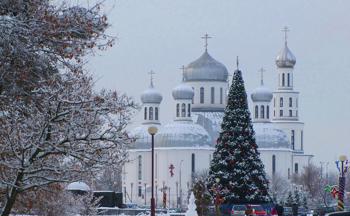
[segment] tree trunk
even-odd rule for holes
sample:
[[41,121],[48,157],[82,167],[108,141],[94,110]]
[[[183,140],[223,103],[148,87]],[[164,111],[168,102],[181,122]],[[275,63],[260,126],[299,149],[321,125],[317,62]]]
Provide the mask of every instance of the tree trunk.
[[16,198],[19,192],[17,187],[14,187],[17,186],[19,186],[19,184],[22,180],[23,176],[23,172],[18,172],[17,175],[16,179],[14,183],[14,186],[12,186],[11,190],[7,197],[5,205],[2,210],[1,215],[2,216],[9,216],[11,212],[13,206],[16,200]]

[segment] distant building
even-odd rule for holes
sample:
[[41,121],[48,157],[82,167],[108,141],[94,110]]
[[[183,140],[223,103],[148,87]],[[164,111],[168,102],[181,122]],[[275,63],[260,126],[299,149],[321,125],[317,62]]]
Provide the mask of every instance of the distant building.
[[[152,125],[158,126],[159,130],[155,137],[155,187],[156,205],[159,207],[163,206],[164,197],[166,197],[166,206],[175,207],[183,206],[187,202],[193,178],[197,174],[208,169],[215,147],[226,105],[228,88],[228,70],[224,65],[210,56],[206,48],[204,53],[197,59],[183,68],[183,81],[173,89],[172,96],[175,101],[174,114],[174,121],[162,125],[159,116],[162,99],[162,94],[154,88],[152,77],[150,87],[142,93],[141,98],[143,105],[143,123],[132,130],[131,135],[137,137],[136,141],[129,151],[130,161],[124,166],[122,180],[125,203],[131,202],[141,205],[150,205],[151,191],[151,137],[146,130]],[[276,174],[289,178],[294,174],[299,173],[303,167],[308,165],[312,156],[304,154],[303,133],[303,124],[298,117],[298,93],[293,88],[293,68],[296,62],[295,58],[285,42],[284,47],[277,56],[276,61],[278,76],[278,88],[273,92],[263,85],[263,75],[261,79],[261,85],[255,89],[251,95],[253,106],[251,111],[256,140],[267,175],[271,177]]]

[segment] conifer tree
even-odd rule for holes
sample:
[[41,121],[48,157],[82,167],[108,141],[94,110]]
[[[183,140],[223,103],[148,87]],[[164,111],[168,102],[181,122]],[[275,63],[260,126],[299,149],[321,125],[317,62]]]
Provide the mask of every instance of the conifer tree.
[[285,205],[288,207],[292,207],[292,206],[294,202],[293,195],[292,197],[292,193],[290,190],[288,193],[288,197],[287,197]]
[[241,71],[237,70],[233,74],[233,79],[229,94],[228,101],[225,111],[220,133],[210,167],[208,183],[208,188],[214,197],[220,197],[225,204],[244,203],[265,203],[271,201],[268,192],[268,182],[264,171],[264,167],[259,155],[256,142],[254,137],[254,133],[248,108],[247,95],[245,89]]

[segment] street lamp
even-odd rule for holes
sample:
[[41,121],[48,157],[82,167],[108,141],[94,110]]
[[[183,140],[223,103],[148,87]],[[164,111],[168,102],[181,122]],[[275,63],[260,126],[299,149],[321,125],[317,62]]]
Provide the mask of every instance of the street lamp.
[[180,199],[179,197],[180,201],[180,207],[182,210],[182,174],[181,169],[183,161],[183,160],[180,161],[179,172],[179,184],[180,190],[179,188],[180,192]]
[[155,208],[154,191],[154,136],[157,132],[158,131],[157,127],[152,126],[148,128],[148,132],[151,136],[152,138],[152,142],[151,149],[152,153],[151,160],[152,160],[151,165],[151,169],[152,169],[151,173],[152,177],[151,184],[151,191],[152,189],[151,196],[151,216],[155,216]]
[[341,155],[339,158],[339,161],[336,161],[336,163],[339,173],[340,173],[339,178],[339,183],[338,202],[338,210],[340,211],[344,211],[344,196],[345,178],[345,173],[347,172],[348,168],[348,161],[346,156],[345,155]]

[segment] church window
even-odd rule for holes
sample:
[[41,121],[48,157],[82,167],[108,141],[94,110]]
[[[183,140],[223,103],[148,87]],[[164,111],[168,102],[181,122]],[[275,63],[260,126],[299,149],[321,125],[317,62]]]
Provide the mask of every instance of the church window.
[[267,105],[266,110],[266,118],[269,119],[269,105]]
[[274,98],[274,107],[276,107],[276,98]]
[[201,87],[200,90],[200,103],[203,104],[204,102],[204,87]]
[[141,197],[142,195],[142,186],[138,186],[138,197]]
[[289,88],[290,84],[290,74],[288,72],[287,77],[287,85]]
[[187,117],[191,117],[191,106],[192,105],[188,104],[187,115]]
[[138,157],[138,180],[142,180],[142,157],[140,154]]
[[288,179],[290,179],[290,168],[288,168]]
[[301,150],[303,150],[303,130],[301,130]]
[[181,117],[186,117],[186,105],[183,103],[181,106]]
[[255,109],[255,118],[258,118],[258,106],[256,104]]
[[285,74],[283,72],[282,77],[282,86],[285,86]]
[[276,157],[274,154],[272,157],[272,174],[273,176],[276,172]]
[[296,111],[296,117],[298,117],[298,111]]
[[280,97],[280,107],[283,107],[283,97]]
[[260,108],[261,110],[260,111],[260,115],[263,120],[265,116],[264,115],[265,109],[264,111],[264,107],[262,104]]
[[292,117],[292,110],[289,110],[289,117]]
[[292,148],[294,151],[295,147],[295,131],[293,130],[291,130],[291,142]]
[[289,99],[289,107],[292,107],[292,101],[293,101],[291,96]]
[[215,102],[215,88],[213,87],[211,87],[211,104],[214,104]]
[[158,107],[155,107],[155,120],[158,120]]
[[298,98],[296,98],[296,107],[298,107]]
[[153,107],[150,107],[149,110],[149,120],[153,120]]
[[280,110],[280,117],[283,117],[283,110]]
[[145,107],[144,110],[144,120],[147,120],[147,107]]
[[220,91],[220,104],[223,104],[223,89],[221,86]]
[[295,163],[294,171],[296,175],[297,173],[298,175],[298,163]]
[[[192,104],[194,104],[194,97],[192,97]],[[193,92],[196,92],[193,90],[195,90],[193,86],[192,88]]]
[[276,115],[276,113],[274,109],[274,118]]
[[191,158],[191,171],[193,175],[195,172],[195,155],[196,154],[192,153]]
[[180,115],[180,104],[177,104],[176,107],[176,117],[179,117]]

